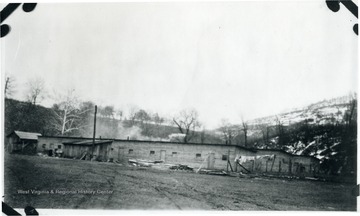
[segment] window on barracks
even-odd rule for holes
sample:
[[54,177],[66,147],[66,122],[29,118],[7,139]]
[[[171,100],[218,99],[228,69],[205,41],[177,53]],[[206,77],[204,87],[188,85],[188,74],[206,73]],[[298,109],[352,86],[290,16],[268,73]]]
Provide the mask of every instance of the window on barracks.
[[177,154],[177,152],[172,152],[172,156],[176,156]]
[[58,145],[58,149],[61,149],[63,147],[60,145]]
[[133,153],[133,149],[129,149],[128,153],[131,154]]
[[46,148],[46,144],[44,144],[43,143],[42,148]]
[[228,160],[228,156],[226,155],[222,155],[222,160],[225,160],[223,161]]
[[155,151],[150,151],[150,155],[154,155],[155,153]]
[[201,154],[197,153],[199,154],[196,154],[196,158],[201,158]]

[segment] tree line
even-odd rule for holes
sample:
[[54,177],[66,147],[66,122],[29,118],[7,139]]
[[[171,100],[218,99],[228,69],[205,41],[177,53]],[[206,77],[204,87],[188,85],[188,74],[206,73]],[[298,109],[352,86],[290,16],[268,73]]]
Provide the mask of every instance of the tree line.
[[[26,88],[25,101],[17,103],[11,98],[16,91],[15,78],[6,75],[4,92],[5,98],[5,114],[7,125],[7,131],[11,129],[27,129],[27,131],[40,132],[52,135],[75,136],[88,136],[93,126],[93,120],[95,103],[91,101],[82,101],[76,93],[75,89],[70,89],[62,93],[56,93],[49,95],[46,89],[44,80],[40,78],[36,78],[29,80],[26,84]],[[149,137],[168,137],[167,131],[183,135],[176,137],[175,141],[188,142],[194,141],[194,137],[197,137],[200,124],[197,111],[194,109],[184,109],[171,118],[162,117],[159,113],[153,113],[134,106],[129,107],[127,113],[110,105],[98,106],[99,129],[103,128],[105,136],[116,138],[120,122],[122,127],[126,128],[139,127],[142,136]],[[48,111],[43,107],[39,105],[46,97],[52,97],[56,101]],[[205,142],[204,136],[200,139]],[[164,131],[163,127],[168,128]],[[176,131],[173,130],[176,126]]]

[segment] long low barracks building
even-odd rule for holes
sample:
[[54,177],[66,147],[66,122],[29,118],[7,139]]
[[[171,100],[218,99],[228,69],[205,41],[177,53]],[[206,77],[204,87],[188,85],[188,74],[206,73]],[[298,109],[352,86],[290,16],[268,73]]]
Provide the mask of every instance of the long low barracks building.
[[[245,169],[251,172],[264,172],[286,174],[311,176],[316,175],[319,171],[319,160],[313,157],[298,155],[293,155],[281,150],[259,149],[252,149],[234,145],[216,144],[186,143],[157,141],[126,140],[118,139],[109,140],[107,139],[96,139],[94,153],[100,160],[105,161],[112,160],[124,163],[131,159],[139,159],[155,161],[163,161],[170,164],[182,164],[190,166],[196,169],[200,167],[207,169],[215,169],[222,170],[231,169],[227,166],[230,161],[230,167],[235,171],[242,171]],[[85,151],[91,152],[92,138],[72,137],[48,136],[38,136],[37,152],[45,152],[52,148],[63,149],[63,157],[80,159]],[[253,156],[255,160],[247,161],[240,166],[235,162],[236,156]],[[272,160],[256,159],[265,155],[274,156]]]

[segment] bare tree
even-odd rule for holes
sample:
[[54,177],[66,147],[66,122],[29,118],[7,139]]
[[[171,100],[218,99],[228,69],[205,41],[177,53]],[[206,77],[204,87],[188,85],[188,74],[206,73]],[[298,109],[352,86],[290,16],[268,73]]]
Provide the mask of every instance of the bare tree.
[[204,127],[201,132],[200,135],[200,141],[202,144],[205,143],[206,135],[206,131],[205,127]]
[[131,105],[130,106],[128,111],[128,115],[129,125],[130,127],[134,126],[136,122],[136,113],[138,112],[139,108],[137,106]]
[[45,84],[43,79],[38,77],[27,82],[27,93],[26,97],[28,102],[34,105],[35,105],[39,102],[44,98],[45,90]]
[[228,120],[226,119],[222,119],[221,121],[221,125],[219,129],[221,132],[223,136],[223,140],[225,141],[225,144],[232,144],[232,142],[236,135],[236,130],[234,126],[230,124]]
[[62,95],[60,99],[61,102],[57,104],[54,104],[53,108],[55,115],[55,119],[53,123],[54,128],[62,135],[78,130],[86,126],[83,120],[84,114],[89,114],[94,108],[93,103],[89,102],[81,106],[79,100],[75,94],[75,90],[73,89],[68,91],[66,95]]
[[160,136],[160,127],[164,122],[166,120],[162,117],[160,117],[158,113],[156,113],[152,115],[152,119],[154,123],[155,123],[157,136]]
[[153,135],[152,132],[152,128],[149,122],[151,119],[150,114],[148,114],[145,110],[141,109],[135,113],[135,119],[140,122],[140,126],[142,130],[142,134],[146,136],[150,136]]
[[114,118],[114,115],[115,111],[113,106],[108,106],[110,105],[104,107],[100,107],[99,112],[102,116],[109,118]]
[[348,128],[352,123],[354,121],[352,120],[357,118],[356,112],[357,104],[357,96],[355,92],[354,94],[350,94],[349,99],[350,97],[349,101],[348,110],[345,111],[344,117],[345,123],[347,126]]
[[285,130],[284,126],[282,122],[278,116],[277,115],[275,120],[276,122],[276,127],[278,138],[278,147],[281,148],[285,145]]
[[264,145],[267,150],[270,146],[269,140],[270,138],[270,129],[269,125],[265,124],[258,123],[257,126],[257,130],[258,128],[261,132]]
[[269,136],[270,130],[269,126],[265,125],[263,128],[262,132],[264,144],[265,146],[265,148],[269,148],[269,138],[270,138]]
[[117,116],[120,121],[122,121],[124,113],[123,112],[121,109],[116,109],[115,112],[116,117]]
[[15,79],[11,76],[6,76],[5,81],[4,94],[5,98],[8,98],[12,96],[14,92],[15,84],[14,85]]
[[160,117],[158,113],[155,113],[152,118],[156,125],[160,126],[165,121],[163,117]]
[[248,125],[244,120],[242,117],[242,130],[244,133],[244,146],[247,147],[248,147],[247,137],[248,135]]
[[141,109],[135,113],[135,119],[141,122],[142,123],[146,122],[152,119],[151,118],[150,116],[145,110]]
[[196,110],[194,109],[185,109],[181,111],[180,112],[177,116],[173,117],[173,122],[178,128],[180,132],[181,133],[185,135],[183,141],[184,143],[188,143],[195,135],[195,131],[199,126],[200,128],[200,123],[198,120],[198,114]]
[[348,109],[344,112],[344,120],[345,126],[342,130],[341,145],[336,146],[338,154],[337,157],[341,158],[342,161],[344,161],[338,172],[342,169],[344,170],[342,172],[352,173],[356,173],[357,149],[357,145],[358,141],[357,136],[357,94],[350,94],[348,105]]

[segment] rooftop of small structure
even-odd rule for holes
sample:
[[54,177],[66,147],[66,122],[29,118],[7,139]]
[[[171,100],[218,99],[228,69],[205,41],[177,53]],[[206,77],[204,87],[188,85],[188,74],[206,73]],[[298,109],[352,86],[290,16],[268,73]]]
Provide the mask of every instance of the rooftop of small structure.
[[11,136],[12,134],[16,134],[20,139],[31,140],[38,140],[38,136],[42,136],[41,135],[40,133],[27,132],[21,131],[15,131],[17,130],[14,131],[7,135],[7,137]]

